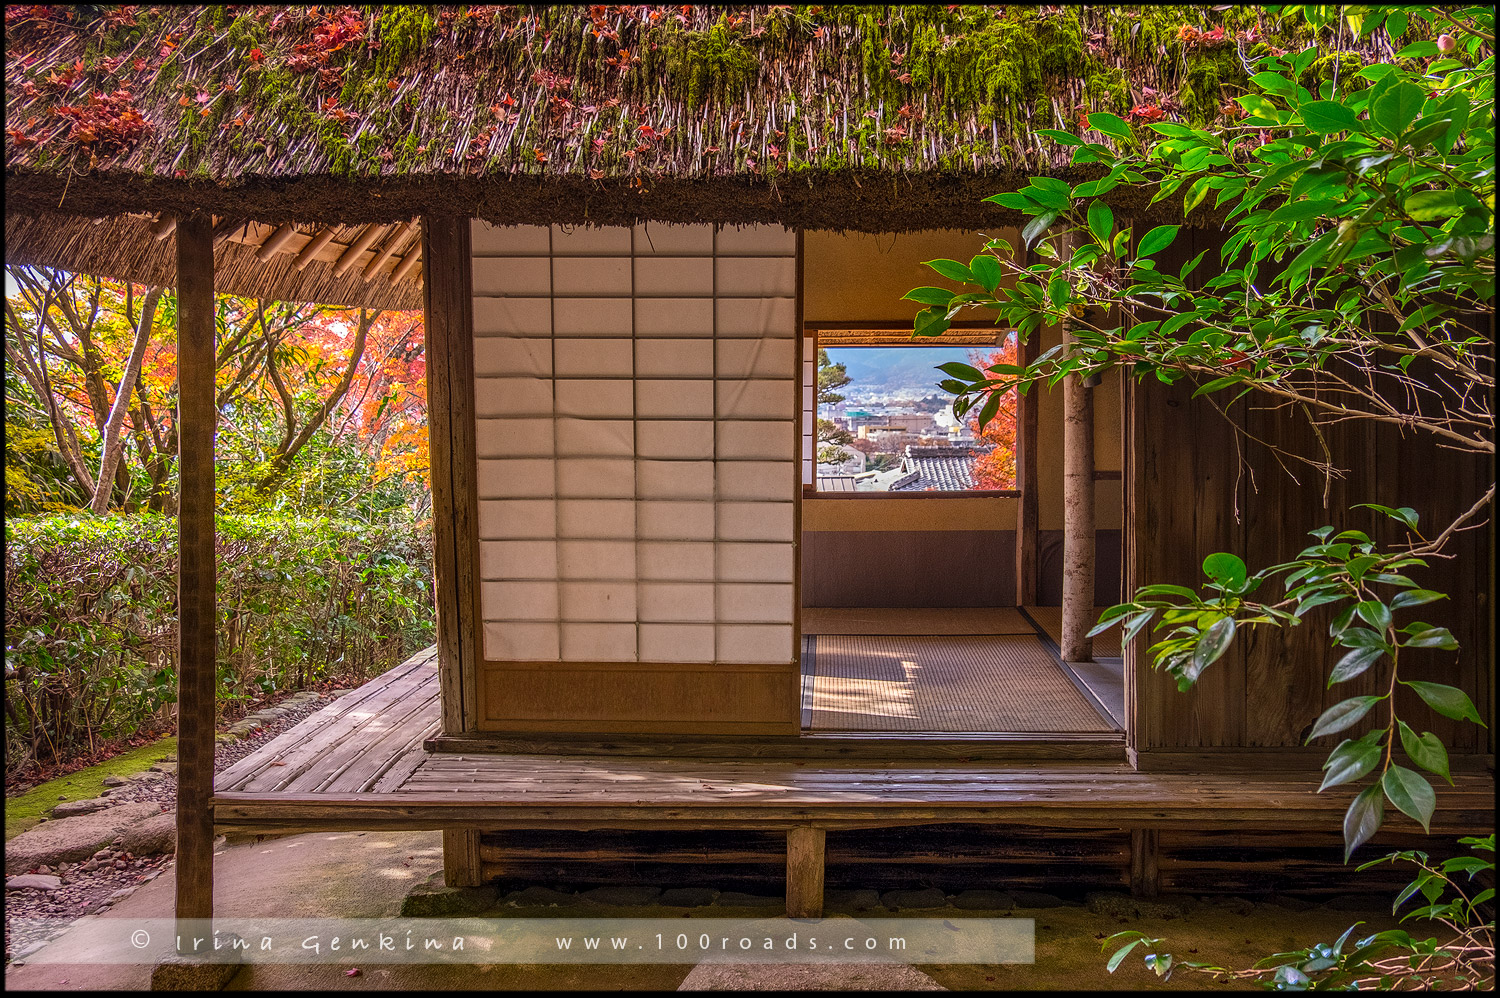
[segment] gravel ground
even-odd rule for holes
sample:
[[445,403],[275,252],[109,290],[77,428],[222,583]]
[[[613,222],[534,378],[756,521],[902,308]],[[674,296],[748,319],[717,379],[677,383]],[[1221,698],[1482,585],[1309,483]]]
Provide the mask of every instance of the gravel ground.
[[[106,848],[84,863],[64,864],[47,872],[60,877],[63,885],[55,891],[31,890],[6,891],[5,899],[5,943],[6,963],[25,954],[27,950],[61,932],[73,919],[105,909],[160,874],[172,861],[172,856],[138,857]],[[221,772],[263,745],[269,740],[333,701],[341,691],[321,693],[316,700],[285,704],[285,713],[247,736],[216,745],[215,772]],[[169,772],[156,773],[104,792],[113,803],[155,802],[168,811],[175,803],[176,786],[175,763],[162,766]],[[12,923],[32,919],[46,919],[46,926],[19,926]],[[83,868],[97,861],[95,869]]]

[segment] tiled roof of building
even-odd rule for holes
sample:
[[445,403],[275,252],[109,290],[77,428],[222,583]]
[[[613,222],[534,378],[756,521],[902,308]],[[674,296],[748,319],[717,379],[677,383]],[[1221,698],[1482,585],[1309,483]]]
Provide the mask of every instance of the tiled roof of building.
[[915,476],[891,485],[891,491],[911,492],[918,491],[961,491],[975,489],[975,482],[973,474],[975,459],[982,449],[968,446],[935,446],[925,447],[907,446],[902,468]]

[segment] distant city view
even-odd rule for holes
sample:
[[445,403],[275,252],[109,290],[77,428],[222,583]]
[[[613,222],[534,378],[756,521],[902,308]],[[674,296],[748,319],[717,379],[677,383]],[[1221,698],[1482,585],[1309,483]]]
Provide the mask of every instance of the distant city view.
[[820,357],[817,482],[819,491],[896,492],[961,491],[1014,488],[1014,402],[978,437],[970,421],[953,417],[952,396],[937,386],[947,376],[936,367],[952,361],[980,366],[998,361],[999,348],[945,347],[832,347]]

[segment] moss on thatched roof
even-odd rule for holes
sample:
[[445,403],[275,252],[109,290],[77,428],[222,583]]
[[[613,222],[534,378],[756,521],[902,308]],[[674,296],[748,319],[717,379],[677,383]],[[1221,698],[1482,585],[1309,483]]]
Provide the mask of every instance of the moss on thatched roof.
[[[543,204],[561,221],[695,218],[895,229],[935,223],[929,203],[986,192],[1034,172],[1069,173],[1068,149],[1034,133],[1041,128],[1075,128],[1081,114],[1106,110],[1131,120],[1173,119],[1210,127],[1231,122],[1252,59],[1271,51],[1303,48],[1316,34],[1299,16],[1272,17],[1253,7],[786,6],[7,7],[7,210],[54,209],[66,183],[63,210],[98,212],[111,198],[134,197],[133,208],[224,208],[223,187],[258,216],[369,222],[441,209],[509,221]],[[1382,32],[1357,43],[1328,29],[1313,74],[1391,54]],[[850,220],[845,196],[872,206],[885,219]]]

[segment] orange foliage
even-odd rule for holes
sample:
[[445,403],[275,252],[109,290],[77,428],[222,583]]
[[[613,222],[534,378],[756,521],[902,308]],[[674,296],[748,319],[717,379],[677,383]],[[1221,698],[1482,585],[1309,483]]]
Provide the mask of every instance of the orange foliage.
[[[993,449],[976,457],[973,471],[976,489],[1016,489],[1017,394],[1012,390],[1005,394],[995,417],[982,428],[978,424],[978,417],[983,405],[976,405],[968,416],[970,428],[977,439],[993,445]],[[987,354],[975,350],[971,355],[971,365],[983,371],[993,364],[1016,364],[1017,342],[1013,335],[1000,347]]]

